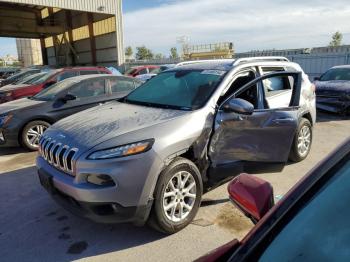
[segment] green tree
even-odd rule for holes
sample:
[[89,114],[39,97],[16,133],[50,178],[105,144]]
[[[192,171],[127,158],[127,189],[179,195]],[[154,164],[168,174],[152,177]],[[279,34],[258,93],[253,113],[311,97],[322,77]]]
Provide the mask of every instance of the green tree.
[[155,55],[154,58],[159,60],[164,58],[164,55],[160,53],[159,53]]
[[136,57],[137,60],[146,60],[153,59],[154,55],[153,55],[152,51],[144,46],[140,46],[142,47],[136,47],[137,50]]
[[126,57],[128,58],[132,57],[133,53],[133,50],[131,46],[127,46],[129,47],[126,47],[125,52]]
[[177,48],[176,47],[172,47],[170,50],[170,58],[175,59],[177,59],[179,56],[177,50]]
[[341,33],[338,31],[332,35],[332,40],[329,44],[329,46],[334,47],[342,45],[342,41],[343,37],[342,33]]

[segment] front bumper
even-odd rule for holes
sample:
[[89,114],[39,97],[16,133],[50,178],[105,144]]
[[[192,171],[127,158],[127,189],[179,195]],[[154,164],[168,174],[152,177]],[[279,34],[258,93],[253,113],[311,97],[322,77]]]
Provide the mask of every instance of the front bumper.
[[20,146],[18,139],[18,134],[17,130],[11,130],[4,128],[0,128],[0,148],[3,147],[16,147]]
[[321,96],[317,96],[316,102],[316,106],[318,110],[319,109],[330,112],[344,114],[350,112],[350,96],[348,95],[349,96],[337,97]]
[[[147,221],[153,202],[153,192],[158,174],[154,166],[160,167],[158,160],[154,158],[155,154],[150,151],[144,154],[137,155],[120,160],[97,161],[85,160],[78,164],[76,177],[64,173],[49,164],[40,156],[37,157],[37,165],[39,176],[45,176],[50,178],[53,190],[48,190],[55,201],[74,214],[81,217],[87,218],[99,223],[116,223],[131,222],[138,225],[142,225]],[[115,186],[100,186],[88,183],[86,174],[104,174],[110,176],[115,182]]]
[[14,99],[12,97],[0,96],[0,104],[1,104],[12,101]]

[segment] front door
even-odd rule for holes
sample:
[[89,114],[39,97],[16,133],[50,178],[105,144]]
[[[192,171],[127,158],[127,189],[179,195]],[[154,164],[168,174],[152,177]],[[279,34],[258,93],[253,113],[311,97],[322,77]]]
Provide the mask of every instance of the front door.
[[[209,149],[209,155],[213,168],[228,166],[238,162],[245,162],[246,167],[248,163],[285,163],[288,159],[289,154],[294,137],[297,130],[298,122],[298,113],[301,83],[301,73],[295,72],[276,72],[259,77],[239,89],[235,92],[220,105],[216,117],[214,131]],[[280,78],[284,81],[278,81],[283,85],[292,83],[293,88],[291,99],[288,106],[285,105],[285,101],[281,101],[281,105],[277,106],[278,102],[274,103],[274,107],[270,109],[264,89],[264,84],[269,83],[270,79],[276,82],[276,78]],[[233,112],[229,112],[224,109],[224,104],[235,98],[240,98],[246,100],[251,99],[252,90],[258,90],[256,100],[262,99],[263,108],[255,106],[255,109],[252,114],[248,115]]]
[[58,100],[53,103],[52,110],[50,113],[52,117],[57,120],[71,115],[84,110],[106,102],[113,99],[106,85],[106,79],[93,79],[89,80],[83,81],[71,87],[66,93],[76,97],[75,100],[68,101],[64,103]]

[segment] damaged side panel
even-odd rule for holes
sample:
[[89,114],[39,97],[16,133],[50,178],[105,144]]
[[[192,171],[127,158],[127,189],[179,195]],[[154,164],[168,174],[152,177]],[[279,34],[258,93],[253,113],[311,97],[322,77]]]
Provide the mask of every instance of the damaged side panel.
[[289,111],[268,111],[256,112],[250,116],[244,116],[233,113],[229,113],[220,112],[217,117],[215,125],[215,131],[209,151],[210,157],[214,166],[241,160],[248,161],[283,162],[287,160],[289,152],[298,122],[297,111],[291,110]]

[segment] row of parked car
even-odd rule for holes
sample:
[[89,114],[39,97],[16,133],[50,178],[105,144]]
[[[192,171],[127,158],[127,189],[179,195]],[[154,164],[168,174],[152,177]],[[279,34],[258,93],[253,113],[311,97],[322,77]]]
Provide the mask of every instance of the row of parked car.
[[[282,57],[262,57],[233,60],[220,60],[183,62],[156,75],[144,82],[134,77],[112,76],[103,68],[75,68],[60,70],[44,74],[54,76],[47,86],[41,86],[42,91],[33,96],[5,103],[0,106],[0,144],[4,146],[21,144],[32,150],[38,149],[37,165],[40,182],[55,200],[71,212],[98,222],[110,223],[129,222],[139,225],[149,224],[156,229],[169,234],[177,232],[191,223],[200,206],[202,194],[244,171],[254,170],[255,173],[282,169],[288,160],[296,162],[304,160],[310,152],[316,115],[316,103],[315,86],[309,79],[300,66]],[[63,80],[61,76],[66,73],[72,75]],[[319,82],[324,82],[323,75]],[[92,75],[84,76],[88,72]]]

